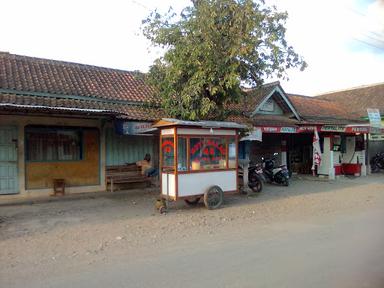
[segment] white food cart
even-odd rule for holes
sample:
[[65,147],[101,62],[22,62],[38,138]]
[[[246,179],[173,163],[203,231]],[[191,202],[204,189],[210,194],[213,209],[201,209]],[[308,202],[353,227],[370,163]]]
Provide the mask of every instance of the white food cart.
[[216,209],[222,205],[224,193],[234,192],[238,192],[238,130],[246,126],[231,122],[207,121],[186,121],[174,119],[162,119],[153,126],[160,130],[160,168],[161,196],[163,199],[172,200],[184,199],[188,204],[192,205],[197,204],[203,196],[205,206],[209,209]]

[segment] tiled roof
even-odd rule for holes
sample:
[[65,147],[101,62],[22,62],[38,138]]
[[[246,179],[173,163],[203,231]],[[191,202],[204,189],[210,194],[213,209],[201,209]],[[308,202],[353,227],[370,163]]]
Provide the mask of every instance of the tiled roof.
[[[256,126],[293,126],[301,124],[333,124],[340,125],[365,122],[356,115],[346,110],[338,103],[306,96],[289,94],[285,94],[292,105],[302,119],[298,121],[291,112],[284,115],[275,115],[257,114],[252,117],[250,115],[274,89],[280,85],[278,81],[263,86],[255,90],[246,90],[245,96],[236,104],[229,105],[227,109],[232,112],[226,120],[247,124],[252,124]],[[289,109],[284,101],[274,94],[274,100],[278,103],[286,106],[287,113]]]
[[359,120],[359,116],[355,115],[346,109],[341,105],[339,103],[320,99],[316,97],[312,97],[299,95],[287,94],[289,98],[293,104],[304,121],[310,122],[329,123],[344,121],[344,122],[357,121]]
[[45,59],[22,56],[8,53],[0,52],[0,88],[17,91],[45,93],[60,95],[71,95],[112,100],[120,100],[138,102],[156,101],[153,89],[146,85],[138,73],[74,63]]
[[[62,113],[68,113],[69,108],[78,113],[113,113],[117,117],[132,120],[153,121],[167,116],[159,107],[159,101],[155,96],[154,90],[145,84],[142,75],[131,72],[88,65],[23,56],[0,52],[0,110],[15,111],[27,111],[28,107],[32,111]],[[232,112],[227,119],[239,123],[259,125],[295,125],[298,121],[291,119],[291,112],[284,116],[258,115],[250,119],[250,115],[275,88],[280,87],[279,82],[272,82],[254,90],[246,90],[245,96],[236,104],[229,104],[226,109]],[[335,123],[342,121],[348,122],[357,118],[344,108],[349,106],[321,99],[326,95],[314,98],[293,95],[289,95],[288,99],[303,118],[303,123]],[[384,99],[383,94],[375,93],[370,90],[370,94],[379,95],[383,97],[373,97],[378,108],[379,101]],[[283,105],[287,113],[290,108],[277,95],[273,95],[280,99],[274,99]],[[384,90],[384,83],[380,88]]]
[[131,72],[87,65],[23,56],[0,52],[0,111],[22,111],[71,114],[76,113],[86,113],[90,114],[113,113],[117,117],[134,120],[156,120],[165,116],[159,107],[153,89],[146,85],[142,75]]
[[302,122],[299,121],[282,115],[267,115],[259,114],[252,117],[252,122],[254,126],[295,126]]
[[251,119],[243,114],[239,113],[231,113],[227,118],[226,116],[226,121],[230,121],[234,122],[251,126],[252,124],[252,123]]
[[279,82],[272,82],[274,83],[269,83],[261,86],[261,87],[254,89],[244,89],[243,97],[239,100],[239,103],[233,103],[229,105],[228,105],[227,109],[229,110],[240,111],[246,113],[250,113],[254,111],[262,102],[276,87],[280,85]]
[[384,83],[377,84],[369,85],[335,92],[327,93],[315,97],[318,99],[327,100],[338,103],[343,106],[345,110],[356,113],[359,117],[367,117],[367,108],[378,108],[383,116],[384,112]]

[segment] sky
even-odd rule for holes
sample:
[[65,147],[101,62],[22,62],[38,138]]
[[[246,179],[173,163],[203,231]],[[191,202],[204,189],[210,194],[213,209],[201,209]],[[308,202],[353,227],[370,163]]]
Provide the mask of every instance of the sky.
[[[0,50],[16,54],[74,62],[127,70],[138,70],[146,72],[154,59],[161,56],[161,50],[153,48],[140,31],[141,21],[154,9],[165,13],[171,5],[175,11],[180,11],[191,2],[187,0],[64,0],[0,0],[1,13],[0,22],[1,31]],[[310,66],[302,72],[296,70],[288,71],[289,81],[280,81],[285,92],[311,96],[331,91],[375,83],[384,82],[384,0],[266,0],[267,4],[276,5],[279,11],[287,11],[289,16],[287,23],[287,40]],[[267,79],[267,82],[279,79]]]

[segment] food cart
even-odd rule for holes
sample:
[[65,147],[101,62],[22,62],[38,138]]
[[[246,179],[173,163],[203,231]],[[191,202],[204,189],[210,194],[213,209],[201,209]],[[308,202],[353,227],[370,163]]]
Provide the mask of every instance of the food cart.
[[175,201],[179,199],[184,199],[186,203],[193,205],[197,204],[203,197],[205,206],[209,209],[215,209],[221,206],[223,201],[224,193],[234,192],[238,192],[238,130],[246,126],[231,122],[207,121],[188,121],[173,119],[162,119],[153,126],[160,130],[160,179],[161,195],[162,199],[171,200]]

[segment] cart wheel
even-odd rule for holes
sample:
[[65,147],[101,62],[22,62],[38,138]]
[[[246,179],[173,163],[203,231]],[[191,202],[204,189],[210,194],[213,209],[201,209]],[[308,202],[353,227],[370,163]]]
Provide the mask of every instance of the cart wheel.
[[201,198],[202,197],[194,197],[196,198],[186,199],[184,200],[188,205],[193,206],[197,205]]
[[159,209],[159,213],[161,214],[165,214],[167,211],[166,207],[165,206],[161,206]]
[[205,191],[204,198],[204,203],[206,207],[206,208],[211,210],[219,208],[223,202],[223,191],[219,186],[215,185],[215,186],[210,187],[206,193]]

